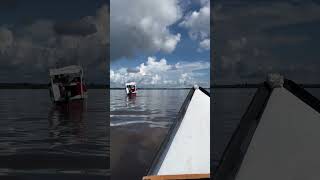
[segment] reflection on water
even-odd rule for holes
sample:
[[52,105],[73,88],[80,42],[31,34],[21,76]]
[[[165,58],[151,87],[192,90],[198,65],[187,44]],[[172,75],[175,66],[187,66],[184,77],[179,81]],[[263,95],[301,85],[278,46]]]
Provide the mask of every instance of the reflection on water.
[[[66,104],[53,105],[49,113],[48,119],[49,123],[49,136],[53,138],[54,139],[59,139],[65,137],[69,137],[74,141],[85,141],[85,125],[83,117],[84,116],[84,112],[86,112],[86,105],[87,105],[86,101],[77,101]],[[67,126],[70,131],[71,132],[65,131],[65,130]]]
[[126,96],[126,106],[129,108],[135,107],[136,103],[136,95],[132,95],[130,96]]
[[182,104],[186,97],[189,90],[139,90],[136,96],[127,97],[124,90],[111,90],[110,94],[111,100],[110,98],[111,134],[111,168],[112,172],[111,179],[117,180],[122,179],[141,179],[147,172],[149,166],[159,146],[167,132],[168,128],[174,120]]
[[68,179],[72,178],[83,179],[105,179],[109,172],[108,157],[109,145],[109,141],[107,123],[107,99],[104,90],[89,90],[89,97],[87,101],[77,101],[67,104],[62,104],[56,105],[52,104],[49,97],[48,90],[0,90],[0,179],[7,177],[18,177],[23,179],[32,177],[32,179]]

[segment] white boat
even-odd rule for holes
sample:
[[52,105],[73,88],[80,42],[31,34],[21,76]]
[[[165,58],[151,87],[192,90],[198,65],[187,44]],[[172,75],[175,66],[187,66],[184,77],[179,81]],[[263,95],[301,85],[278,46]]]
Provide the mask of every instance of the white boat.
[[190,91],[179,112],[176,120],[171,126],[165,139],[161,145],[151,165],[147,176],[143,177],[143,180],[170,179],[210,179],[210,94],[201,87],[195,86]]
[[290,80],[284,79],[281,75],[273,74],[268,77],[267,81],[263,83],[256,93],[252,100],[237,129],[233,135],[214,174],[213,179],[218,180],[262,180],[279,179],[283,180],[302,179],[320,179],[320,158],[319,154],[320,150],[320,143],[319,139],[320,135],[320,101],[300,86]]
[[74,100],[79,100],[86,99],[87,97],[87,91],[84,80],[83,79],[83,71],[82,67],[75,65],[70,65],[72,66],[68,66],[61,68],[51,69],[49,70],[50,82],[50,86],[49,88],[50,92],[50,96],[53,102],[66,102]]
[[125,84],[126,88],[126,94],[129,95],[136,95],[137,91],[136,84],[135,82],[130,82]]

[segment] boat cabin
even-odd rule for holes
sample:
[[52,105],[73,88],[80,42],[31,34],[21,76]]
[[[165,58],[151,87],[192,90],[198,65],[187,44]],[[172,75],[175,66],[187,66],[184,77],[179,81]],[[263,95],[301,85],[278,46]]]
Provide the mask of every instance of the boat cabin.
[[85,99],[87,96],[87,91],[83,78],[83,69],[79,66],[73,65],[71,66],[67,66],[62,68],[50,69],[49,73],[50,79],[50,87],[49,85],[50,94],[52,101],[57,102],[63,102],[73,100]]
[[126,87],[126,91],[127,95],[135,95],[137,91],[136,84],[135,82],[130,82],[125,84]]

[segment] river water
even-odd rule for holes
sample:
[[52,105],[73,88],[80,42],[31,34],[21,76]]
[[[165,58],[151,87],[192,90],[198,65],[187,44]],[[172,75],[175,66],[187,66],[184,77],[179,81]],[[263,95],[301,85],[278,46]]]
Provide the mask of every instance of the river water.
[[139,90],[136,96],[131,98],[127,97],[124,90],[111,90],[110,95],[110,111],[111,121],[110,125],[111,137],[111,160],[112,180],[128,179],[133,180],[140,180],[146,174],[154,156],[165,136],[170,126],[175,119],[189,91],[186,89],[181,89],[177,90]]
[[0,179],[10,178],[29,179],[105,179],[110,175],[109,162],[109,124],[107,116],[108,105],[105,90],[89,89],[88,94],[88,100],[83,102],[77,102],[61,105],[54,105],[50,100],[49,93],[47,89],[35,90],[0,90]]

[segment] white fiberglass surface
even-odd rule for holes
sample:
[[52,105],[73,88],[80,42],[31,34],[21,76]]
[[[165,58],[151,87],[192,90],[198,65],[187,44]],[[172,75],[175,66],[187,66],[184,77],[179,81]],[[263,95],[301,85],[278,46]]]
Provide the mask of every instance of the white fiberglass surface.
[[272,179],[291,180],[305,179],[312,180],[320,179],[320,158],[319,154],[320,150],[320,114],[295,96],[284,88],[275,88],[272,93],[265,109],[263,113],[259,124],[252,139],[235,180],[268,180]]
[[61,97],[60,92],[59,86],[56,84],[52,84],[52,90],[55,102],[56,100],[57,102],[60,98]]
[[158,175],[186,174],[205,173],[210,173],[210,98],[208,96],[198,89],[196,89],[179,128],[175,136],[164,160],[158,172]]

